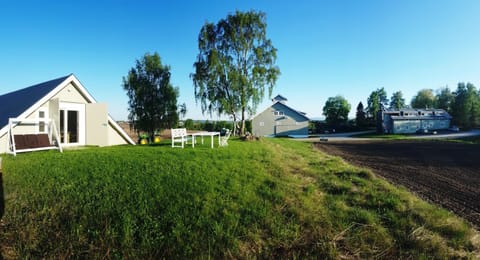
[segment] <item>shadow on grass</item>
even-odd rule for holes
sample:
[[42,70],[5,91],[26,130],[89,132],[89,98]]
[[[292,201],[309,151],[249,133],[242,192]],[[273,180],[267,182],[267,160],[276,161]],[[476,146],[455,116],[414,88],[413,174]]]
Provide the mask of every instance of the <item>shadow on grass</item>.
[[[3,180],[1,164],[1,157],[0,160],[0,220],[2,219],[5,211],[5,202],[4,195]],[[3,254],[3,250],[1,246],[0,247],[0,260],[2,260],[4,259]]]
[[4,194],[3,181],[2,166],[1,157],[0,159],[0,220],[1,220],[4,214],[5,210],[5,203]]
[[4,214],[5,208],[4,192],[3,189],[3,179],[1,169],[0,170],[0,218],[1,220]]

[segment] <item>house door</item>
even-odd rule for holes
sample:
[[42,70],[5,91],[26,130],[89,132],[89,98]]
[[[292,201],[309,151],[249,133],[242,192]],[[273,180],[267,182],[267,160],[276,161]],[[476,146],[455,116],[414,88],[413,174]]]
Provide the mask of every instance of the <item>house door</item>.
[[87,120],[86,125],[86,144],[89,145],[106,146],[109,144],[108,133],[108,118],[107,105],[103,103],[94,103],[92,104],[86,104],[86,116]]
[[60,124],[59,128],[60,132],[60,142],[64,145],[85,145],[85,108],[84,104],[64,103],[60,103]]

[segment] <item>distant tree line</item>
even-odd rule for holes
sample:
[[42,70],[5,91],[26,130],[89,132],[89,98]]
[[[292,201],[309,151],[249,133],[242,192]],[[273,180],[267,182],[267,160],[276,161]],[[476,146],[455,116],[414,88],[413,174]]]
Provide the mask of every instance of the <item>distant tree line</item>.
[[413,98],[408,106],[401,91],[395,91],[388,100],[387,93],[383,87],[375,90],[371,92],[367,99],[367,107],[360,101],[356,108],[356,116],[354,120],[348,120],[348,116],[351,106],[344,97],[339,95],[328,98],[322,110],[325,117],[325,122],[314,122],[309,126],[312,132],[320,133],[328,129],[347,130],[358,130],[376,126],[378,110],[389,109],[397,110],[409,108],[420,109],[444,109],[453,117],[452,124],[467,129],[475,128],[480,126],[480,91],[471,83],[467,83],[459,82],[455,91],[451,91],[448,86],[436,90],[430,89],[421,89]]
[[[184,127],[190,130],[212,131],[221,131],[224,129],[230,129],[230,130],[234,129],[233,124],[234,126],[234,121],[217,121],[211,120],[213,121],[205,120],[199,120],[187,119],[179,122],[178,127]],[[247,119],[246,124],[246,131],[251,132],[251,121]]]

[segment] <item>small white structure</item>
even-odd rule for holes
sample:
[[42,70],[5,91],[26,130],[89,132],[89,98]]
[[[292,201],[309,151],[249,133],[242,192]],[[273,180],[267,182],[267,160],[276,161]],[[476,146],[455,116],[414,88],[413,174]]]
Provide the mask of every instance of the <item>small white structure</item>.
[[[0,153],[14,153],[19,152],[16,148],[18,144],[15,144],[15,135],[18,135],[17,140],[22,141],[21,135],[28,136],[22,139],[26,142],[20,151],[38,150],[56,147],[58,150],[62,147],[92,145],[99,146],[106,146],[135,143],[108,114],[106,104],[98,103],[74,75],[70,75],[45,82],[16,91],[0,95]],[[48,146],[42,135],[48,135]],[[32,139],[30,135],[34,135],[41,139]],[[38,144],[31,143],[42,141],[42,145]]]

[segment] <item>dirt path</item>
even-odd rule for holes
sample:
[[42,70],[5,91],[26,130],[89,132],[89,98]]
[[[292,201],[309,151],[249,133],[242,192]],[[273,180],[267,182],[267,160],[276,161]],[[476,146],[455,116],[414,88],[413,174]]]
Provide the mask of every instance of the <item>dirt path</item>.
[[417,141],[413,141],[340,142],[333,142],[317,143],[316,147],[330,154],[342,157],[350,163],[371,169],[376,174],[385,178],[395,184],[402,185],[427,200],[442,206],[450,210],[469,221],[480,229],[480,145],[463,144],[459,143],[436,141]]

